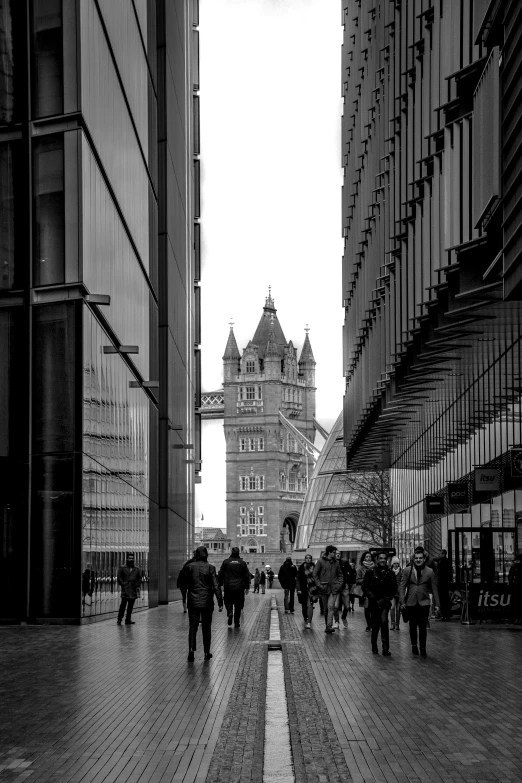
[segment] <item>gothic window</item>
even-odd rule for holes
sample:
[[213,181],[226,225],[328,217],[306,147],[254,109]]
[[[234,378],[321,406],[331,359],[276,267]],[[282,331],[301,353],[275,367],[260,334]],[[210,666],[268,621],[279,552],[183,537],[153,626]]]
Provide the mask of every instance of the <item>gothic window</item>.
[[297,476],[295,471],[291,471],[289,475],[289,491],[296,491],[296,480]]
[[256,488],[256,477],[254,476],[250,476],[248,477],[249,485],[249,489],[251,490],[255,490]]
[[283,471],[280,475],[280,488],[283,490],[287,489],[286,488],[286,476],[284,472]]
[[246,507],[244,506],[240,506],[240,514],[241,516],[245,516],[246,512]]
[[258,516],[263,516],[264,514],[264,506],[259,506],[257,510]]
[[261,545],[260,547],[261,553],[264,553],[265,551],[265,545]]
[[244,476],[240,476],[240,490],[245,492],[248,488],[248,477]]
[[246,389],[246,399],[249,400],[254,400],[255,398],[255,387],[253,386],[247,386]]
[[256,439],[254,438],[248,438],[248,450],[251,451],[255,451],[256,449]]
[[243,387],[239,387],[239,400],[243,400],[244,398],[244,391]]
[[251,525],[255,525],[256,521],[256,516],[254,508],[249,511],[249,524]]
[[258,439],[258,447],[259,451],[264,451],[264,438],[262,437]]
[[260,386],[257,387],[258,391],[258,399],[262,400],[262,387]]
[[240,438],[239,441],[239,451],[242,452],[246,451],[247,447],[247,443],[246,438]]
[[259,476],[258,479],[258,489],[260,490],[264,490],[264,476]]
[[249,373],[254,373],[255,371],[255,362],[252,360],[247,360],[246,365],[246,372]]

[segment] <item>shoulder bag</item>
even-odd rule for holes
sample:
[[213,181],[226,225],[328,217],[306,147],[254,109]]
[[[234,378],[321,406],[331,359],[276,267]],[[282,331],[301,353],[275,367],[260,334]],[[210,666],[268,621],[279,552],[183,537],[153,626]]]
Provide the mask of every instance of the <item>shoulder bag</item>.
[[406,585],[407,589],[405,593],[405,604],[401,611],[402,618],[405,623],[409,621],[409,610],[406,604],[408,593],[408,589],[411,582],[411,578],[413,569],[413,562],[412,564]]

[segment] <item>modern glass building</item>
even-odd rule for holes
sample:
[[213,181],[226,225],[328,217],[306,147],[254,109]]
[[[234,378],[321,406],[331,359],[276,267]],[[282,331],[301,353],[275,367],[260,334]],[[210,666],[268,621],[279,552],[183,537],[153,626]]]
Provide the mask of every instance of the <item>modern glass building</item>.
[[176,575],[193,537],[193,487],[200,460],[198,416],[199,374],[199,159],[197,1],[137,0],[0,0],[0,533],[1,559],[0,622],[87,622],[115,611],[119,598],[115,574],[127,551],[134,552],[144,580],[138,607],[153,606],[174,597]]
[[459,2],[363,2],[344,2],[343,76],[344,112],[342,123],[344,164],[343,221],[345,248],[343,267],[345,400],[343,429],[349,469],[366,470],[376,463],[391,470],[395,524],[395,543],[404,559],[416,543],[424,543],[433,555],[441,545],[450,549],[456,582],[468,575],[476,582],[504,582],[516,549],[522,548],[522,473],[518,449],[522,448],[522,374],[521,337],[522,225],[521,178],[522,62],[519,55],[522,30],[522,4],[508,0],[463,0]]

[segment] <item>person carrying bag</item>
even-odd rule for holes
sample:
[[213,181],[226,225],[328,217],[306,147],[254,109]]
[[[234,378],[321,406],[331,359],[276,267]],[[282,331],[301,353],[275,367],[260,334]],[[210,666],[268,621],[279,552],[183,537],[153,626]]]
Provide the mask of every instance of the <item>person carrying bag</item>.
[[419,655],[419,646],[421,656],[426,657],[427,628],[431,604],[430,593],[433,594],[434,603],[436,608],[440,608],[437,580],[433,569],[427,566],[424,552],[422,548],[416,548],[414,555],[413,562],[410,568],[404,570],[399,590],[399,597],[403,619],[409,622],[410,639],[412,647],[412,654]]

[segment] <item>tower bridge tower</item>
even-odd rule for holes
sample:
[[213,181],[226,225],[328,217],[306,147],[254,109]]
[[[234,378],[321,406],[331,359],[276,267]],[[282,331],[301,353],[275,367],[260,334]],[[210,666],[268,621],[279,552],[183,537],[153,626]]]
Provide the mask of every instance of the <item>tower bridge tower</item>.
[[287,342],[278,318],[270,289],[258,326],[252,339],[241,354],[231,325],[224,356],[224,430],[226,442],[226,475],[227,535],[242,552],[263,557],[254,558],[274,566],[281,561],[281,553],[291,552],[309,474],[313,467],[313,455],[300,434],[313,444],[315,411],[315,362],[307,329],[304,343],[299,359],[292,341]]

